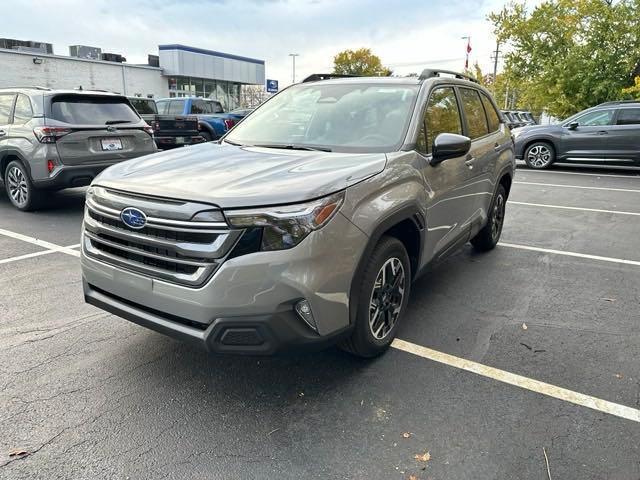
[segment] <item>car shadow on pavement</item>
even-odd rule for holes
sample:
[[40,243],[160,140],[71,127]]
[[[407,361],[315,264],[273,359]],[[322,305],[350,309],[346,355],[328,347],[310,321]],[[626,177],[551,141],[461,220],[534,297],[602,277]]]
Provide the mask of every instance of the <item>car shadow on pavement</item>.
[[[86,188],[82,187],[57,191],[49,192],[45,200],[37,211],[48,212],[72,213],[76,211],[80,212],[84,209],[84,204]],[[9,199],[3,184],[0,181],[0,208],[14,209]]]

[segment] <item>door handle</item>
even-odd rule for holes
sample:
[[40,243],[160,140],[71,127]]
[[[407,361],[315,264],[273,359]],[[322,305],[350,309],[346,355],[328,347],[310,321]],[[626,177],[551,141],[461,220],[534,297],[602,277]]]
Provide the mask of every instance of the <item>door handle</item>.
[[597,135],[608,135],[609,132],[605,130],[600,131],[596,132],[599,134]]
[[498,152],[501,151],[502,147],[503,146],[497,143],[494,146],[494,151]]
[[0,130],[0,137],[7,135],[5,134],[7,133],[3,130]]
[[465,160],[465,164],[469,169],[473,169],[474,165],[475,159],[476,158],[472,157]]

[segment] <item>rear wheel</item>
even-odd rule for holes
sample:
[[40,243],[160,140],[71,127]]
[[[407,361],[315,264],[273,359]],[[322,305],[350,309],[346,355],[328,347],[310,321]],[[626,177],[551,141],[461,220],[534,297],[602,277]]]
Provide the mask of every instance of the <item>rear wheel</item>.
[[374,250],[365,269],[360,288],[356,317],[355,327],[351,337],[339,346],[345,350],[355,355],[363,357],[373,357],[381,354],[388,348],[395,337],[400,321],[406,309],[410,291],[411,272],[408,254],[404,246],[397,238],[384,236]]
[[551,144],[544,142],[536,142],[528,146],[524,154],[524,160],[529,167],[535,169],[544,169],[549,167],[555,160],[555,150]]
[[14,160],[9,163],[6,168],[4,178],[5,188],[10,201],[18,209],[24,211],[30,211],[38,208],[42,200],[43,192],[36,189],[33,184],[24,166],[18,161]]
[[505,187],[500,185],[493,199],[489,212],[487,224],[478,233],[475,237],[470,240],[475,249],[479,251],[487,251],[493,249],[499,241],[504,222],[506,202],[507,198]]

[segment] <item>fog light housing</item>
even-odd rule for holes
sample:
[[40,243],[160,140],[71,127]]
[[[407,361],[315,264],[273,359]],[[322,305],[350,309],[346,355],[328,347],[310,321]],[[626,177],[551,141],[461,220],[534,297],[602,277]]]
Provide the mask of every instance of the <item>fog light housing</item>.
[[294,308],[299,317],[312,329],[317,332],[317,328],[315,320],[309,303],[305,298],[296,303]]

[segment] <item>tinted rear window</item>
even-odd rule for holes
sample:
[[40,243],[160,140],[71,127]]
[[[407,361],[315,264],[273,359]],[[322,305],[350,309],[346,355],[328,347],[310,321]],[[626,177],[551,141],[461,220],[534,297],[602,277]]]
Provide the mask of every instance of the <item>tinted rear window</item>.
[[139,114],[153,114],[157,113],[155,101],[151,99],[136,98],[134,99],[130,99],[130,101],[133,106]]
[[70,124],[85,125],[98,125],[122,123],[135,123],[139,121],[139,117],[128,103],[122,99],[103,97],[73,96],[55,97],[52,102],[51,111],[51,117],[56,120]]

